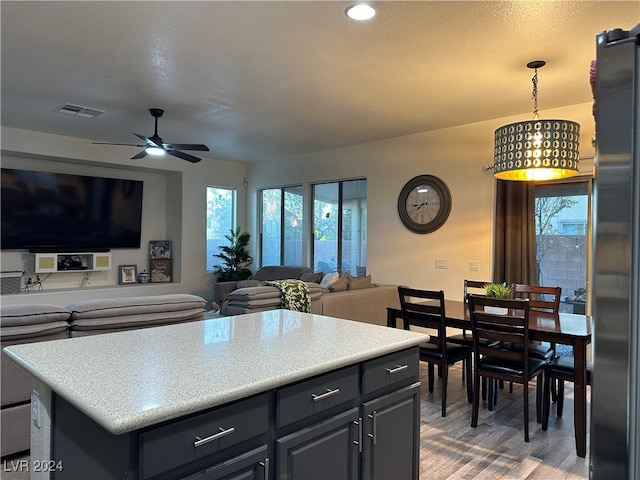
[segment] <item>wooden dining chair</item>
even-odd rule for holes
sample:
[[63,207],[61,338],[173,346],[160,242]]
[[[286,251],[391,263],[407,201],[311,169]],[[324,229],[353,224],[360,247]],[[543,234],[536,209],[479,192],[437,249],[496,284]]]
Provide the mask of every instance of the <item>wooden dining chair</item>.
[[[525,442],[529,442],[529,403],[528,386],[530,381],[535,378],[541,387],[543,369],[546,361],[529,357],[529,301],[517,299],[501,299],[482,296],[469,295],[469,306],[473,338],[474,370],[473,402],[471,427],[477,427],[478,421],[480,378],[484,377],[489,379],[489,397],[492,398],[493,385],[499,380],[522,384],[523,388],[524,433]],[[488,347],[478,340],[483,338],[500,341],[499,347]],[[485,312],[486,307],[506,308],[508,313],[500,314]],[[540,411],[542,401],[541,388],[536,388],[536,410]],[[511,349],[512,344],[524,345],[522,349]]]
[[[485,286],[492,282],[484,281],[469,280],[465,279],[463,287],[463,299],[466,304],[469,294],[479,294],[483,295],[485,292]],[[451,335],[447,337],[447,341],[449,342],[472,347],[472,336],[470,331],[463,329],[460,334]],[[487,342],[487,346],[497,346],[499,342],[483,339],[480,341]],[[463,362],[462,375],[463,381],[465,377],[465,368]],[[486,398],[485,390],[483,384],[483,399]]]
[[[492,282],[488,282],[478,281],[465,279],[463,287],[463,300],[466,304],[469,294],[484,294],[485,285],[486,285]],[[449,336],[448,340],[449,342],[472,346],[472,334],[464,329],[463,328],[462,333]]]
[[[556,413],[558,417],[562,417],[564,401],[564,381],[575,382],[575,376],[574,357],[556,357],[552,361],[545,365],[544,372],[543,404],[542,425],[542,430],[547,431],[550,412],[551,394],[551,386],[553,381],[555,381],[557,390],[557,396]],[[592,368],[592,363],[588,362],[586,368],[586,384],[591,386]]]
[[[414,326],[433,330],[436,334],[430,335],[429,343],[421,344],[419,349],[420,353],[420,360],[428,363],[428,384],[429,392],[433,394],[435,372],[433,367],[438,366],[442,378],[441,411],[442,417],[446,417],[446,406],[448,375],[448,367],[461,360],[466,365],[467,371],[471,371],[471,365],[472,347],[451,343],[446,340],[446,324],[444,291],[419,290],[400,286],[398,289],[404,329],[409,331]],[[467,375],[466,383],[468,400],[470,404],[472,400],[471,376]]]
[[[530,301],[530,309],[558,314],[561,297],[561,287],[541,286],[514,283],[512,286],[513,297],[527,299]],[[548,363],[556,357],[556,347],[555,343],[546,344],[534,343],[529,348],[531,357],[543,359]],[[557,399],[557,390],[556,381],[551,384],[551,394],[554,401]]]
[[[542,286],[538,286],[514,283],[512,286],[513,298],[529,299],[530,310],[544,311],[557,314],[559,313],[559,306],[561,298],[561,287]],[[536,344],[530,347],[530,356],[540,358],[548,361],[556,356],[555,346],[552,342],[549,346]]]

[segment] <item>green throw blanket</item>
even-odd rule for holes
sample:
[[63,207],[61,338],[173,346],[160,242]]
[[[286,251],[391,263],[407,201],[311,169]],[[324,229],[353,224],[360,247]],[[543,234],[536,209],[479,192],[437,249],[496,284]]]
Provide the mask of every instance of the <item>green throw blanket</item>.
[[271,281],[263,281],[260,285],[273,286],[279,289],[281,293],[281,307],[285,309],[307,313],[311,313],[311,305],[310,294],[308,286],[305,282],[298,280],[275,280]]

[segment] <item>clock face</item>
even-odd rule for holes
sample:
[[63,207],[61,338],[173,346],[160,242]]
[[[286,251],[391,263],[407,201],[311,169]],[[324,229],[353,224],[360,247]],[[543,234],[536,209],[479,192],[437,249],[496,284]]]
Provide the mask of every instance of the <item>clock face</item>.
[[445,183],[438,178],[430,175],[420,175],[410,180],[403,188],[398,199],[398,210],[400,218],[406,227],[417,233],[430,233],[441,227],[448,217],[451,207],[451,195]]

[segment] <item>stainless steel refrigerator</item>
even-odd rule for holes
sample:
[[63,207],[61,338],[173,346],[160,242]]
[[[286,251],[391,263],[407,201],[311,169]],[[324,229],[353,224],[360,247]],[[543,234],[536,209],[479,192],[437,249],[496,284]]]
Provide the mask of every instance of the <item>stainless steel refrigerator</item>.
[[617,28],[596,35],[596,77],[595,100],[596,146],[594,189],[593,297],[592,314],[594,320],[593,341],[593,384],[591,394],[590,472],[593,479],[640,479],[640,367],[640,170],[640,24],[628,30]]

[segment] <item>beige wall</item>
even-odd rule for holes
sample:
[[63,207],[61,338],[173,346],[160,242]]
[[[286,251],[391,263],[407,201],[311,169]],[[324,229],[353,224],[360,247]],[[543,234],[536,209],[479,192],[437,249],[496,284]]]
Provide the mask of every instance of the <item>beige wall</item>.
[[[400,137],[353,147],[324,151],[283,160],[273,165],[249,164],[249,219],[256,219],[256,188],[303,184],[305,193],[310,198],[310,183],[329,180],[366,177],[368,181],[367,271],[377,283],[403,284],[418,288],[444,289],[446,297],[461,299],[464,278],[480,280],[491,279],[494,188],[495,183],[491,172],[483,168],[493,162],[493,131],[503,124],[530,119],[530,114]],[[397,214],[397,197],[404,184],[413,177],[422,174],[430,174],[440,177],[449,187],[452,197],[452,211],[445,225],[435,232],[424,235],[413,234],[403,226]],[[581,123],[581,156],[592,155],[593,119],[591,115],[591,102],[544,113],[543,118],[563,118]],[[435,269],[435,258],[448,258],[449,269],[445,270]],[[480,271],[469,271],[469,260],[479,260]],[[591,161],[581,161],[581,171],[591,173]]]
[[[368,222],[367,267],[375,282],[411,285],[418,288],[444,289],[448,298],[461,298],[463,278],[483,279],[491,278],[494,179],[483,167],[492,163],[493,131],[503,124],[531,118],[529,114],[430,132],[420,133],[352,147],[324,151],[281,160],[274,164],[238,163],[206,159],[194,165],[171,157],[128,160],[133,153],[123,147],[93,145],[86,140],[2,127],[2,166],[74,172],[72,173],[120,176],[145,180],[142,248],[138,250],[113,250],[113,265],[136,263],[140,269],[147,264],[145,243],[150,240],[167,238],[174,240],[176,283],[167,284],[118,286],[115,271],[91,274],[91,288],[79,287],[84,274],[68,273],[52,275],[45,284],[45,292],[2,296],[2,303],[21,303],[29,301],[64,305],[80,299],[180,292],[195,293],[211,300],[210,275],[205,272],[205,192],[207,184],[238,189],[238,223],[252,233],[254,253],[257,228],[257,188],[302,184],[309,199],[312,182],[365,177],[368,181]],[[447,183],[453,198],[451,214],[444,226],[430,235],[413,234],[401,224],[397,214],[397,196],[408,179],[421,174],[435,174]],[[581,123],[581,156],[592,155],[591,140],[593,125],[590,102],[553,111],[541,112],[543,118],[564,118]],[[25,269],[25,252],[1,252],[1,270]],[[435,258],[448,258],[449,270],[435,270]],[[478,260],[479,272],[468,271],[469,260]],[[590,173],[592,163],[581,161],[581,170]],[[246,190],[242,184],[245,174],[250,182]]]

